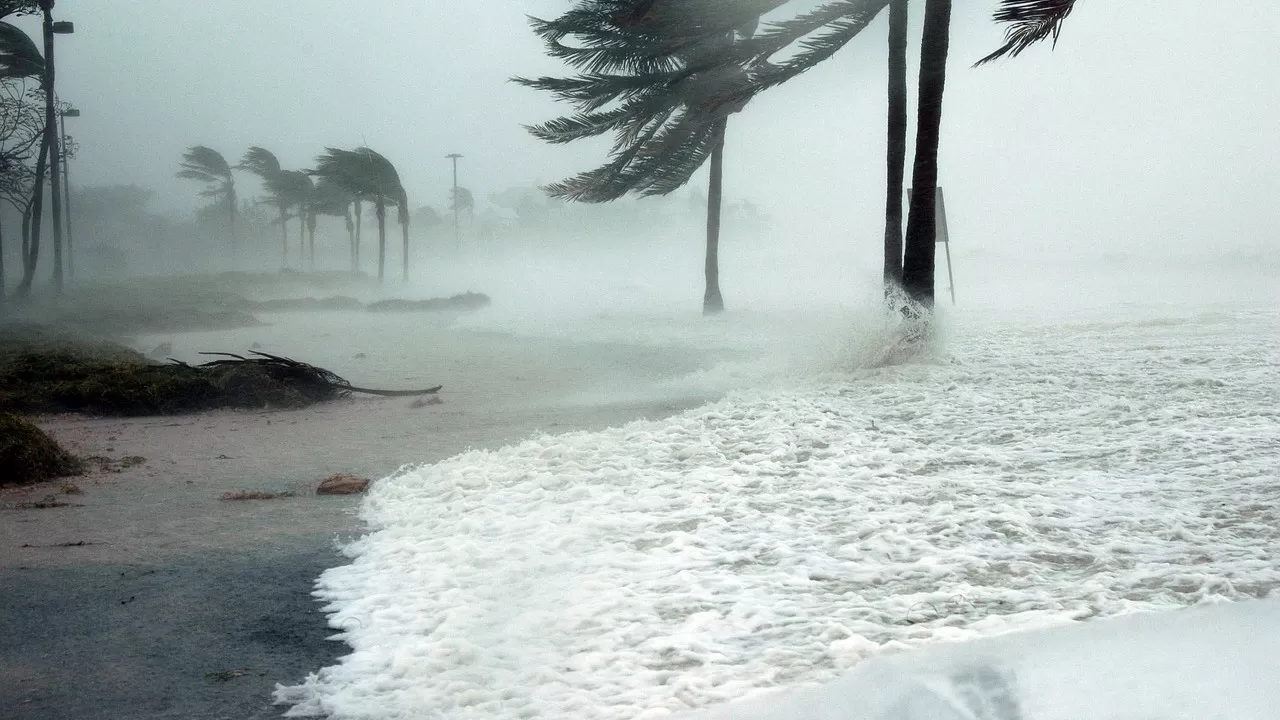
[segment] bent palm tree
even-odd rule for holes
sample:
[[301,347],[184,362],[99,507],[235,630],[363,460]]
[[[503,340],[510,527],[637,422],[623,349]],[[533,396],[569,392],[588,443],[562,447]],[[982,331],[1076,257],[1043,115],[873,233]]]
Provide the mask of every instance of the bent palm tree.
[[[742,110],[750,93],[745,54],[738,49],[753,35],[761,13],[783,3],[779,0],[744,0],[728,4],[707,0],[696,2],[669,0],[580,0],[573,9],[554,21],[533,20],[535,32],[546,42],[548,53],[583,71],[572,78],[515,79],[521,84],[553,93],[558,99],[574,104],[578,113],[529,128],[533,135],[555,144],[612,133],[616,136],[608,164],[545,188],[552,197],[583,202],[609,202],[634,191],[642,195],[664,195],[684,186],[705,163],[711,161],[705,261],[704,314],[714,314],[724,310],[719,285],[718,260],[724,140],[728,116]],[[574,37],[575,45],[565,44],[564,39]]]
[[312,173],[323,181],[331,182],[342,188],[358,200],[368,200],[373,201],[378,224],[379,244],[378,277],[381,283],[385,275],[386,243],[386,211],[388,204],[401,206],[399,217],[402,226],[404,257],[403,278],[408,279],[408,233],[409,227],[407,194],[393,165],[382,155],[366,147],[353,150],[329,148],[317,158],[316,167]]
[[276,156],[262,147],[252,146],[245,154],[237,167],[257,175],[262,181],[268,193],[267,202],[275,205],[279,212],[282,236],[282,267],[288,267],[288,235],[287,231],[288,205],[280,195],[272,188],[273,183],[278,183],[282,168]]
[[314,184],[310,176],[303,171],[280,171],[268,185],[277,204],[288,210],[292,208],[299,223],[299,270],[303,265],[303,261],[306,254],[307,209],[312,199]]
[[201,192],[203,196],[215,198],[226,204],[229,219],[230,239],[234,251],[237,244],[235,224],[236,218],[236,192],[231,167],[220,153],[206,146],[198,145],[190,148],[184,155],[177,177],[194,180],[205,183],[206,189]]

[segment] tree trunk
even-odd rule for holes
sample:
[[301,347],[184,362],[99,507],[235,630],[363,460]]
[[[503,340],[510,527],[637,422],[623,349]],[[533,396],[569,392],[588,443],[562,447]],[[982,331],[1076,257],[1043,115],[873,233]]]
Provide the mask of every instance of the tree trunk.
[[49,148],[47,135],[42,142],[33,187],[30,209],[30,231],[28,243],[28,251],[24,259],[23,276],[16,291],[17,296],[26,297],[30,293],[38,265],[41,227],[43,208],[43,193],[47,168]]
[[708,193],[706,251],[704,267],[705,287],[703,306],[703,315],[718,314],[724,310],[724,304],[719,284],[718,255],[721,219],[723,162],[724,146],[727,122],[724,118],[716,121],[714,145],[710,160],[710,176]]
[[298,271],[305,271],[306,267],[306,220],[304,212],[300,204],[299,206],[297,218],[299,229],[299,251],[298,255],[299,261]]
[[238,249],[238,242],[236,228],[236,222],[237,208],[236,210],[237,197],[231,180],[229,178],[227,186],[229,217],[229,226],[233,268],[236,264]]
[[317,217],[314,213],[307,216],[308,240],[309,264],[311,273],[315,271],[315,231],[317,223]]
[[354,214],[355,232],[353,273],[360,273],[360,256],[362,237],[362,215],[363,209],[361,201],[357,199],[353,202],[355,210]]
[[0,225],[0,305],[3,305],[6,295],[6,284],[4,258],[3,228]]
[[402,237],[402,263],[403,267],[402,278],[402,282],[407,283],[409,280],[409,221],[406,213],[401,223]]
[[891,0],[889,23],[887,175],[883,278],[886,297],[894,293],[902,284],[903,264],[903,202],[908,122],[907,109],[907,91],[908,0]]
[[345,224],[349,239],[349,246],[351,271],[354,275],[358,270],[357,248],[355,231],[355,227],[349,208],[344,217]]
[[903,273],[903,285],[909,296],[927,310],[933,308],[936,240],[936,191],[938,176],[938,158],[943,97],[945,88],[951,9],[951,0],[928,0],[925,7],[924,31],[922,41],[916,152],[912,181],[913,187],[908,218]]
[[375,209],[378,228],[378,280],[380,284],[384,279],[386,247],[386,235],[385,231],[386,219],[386,205],[384,197],[378,197],[375,202]]
[[288,243],[287,220],[287,208],[283,207],[279,207],[280,216],[280,220],[282,227],[282,261],[281,268],[284,269],[288,267]]
[[42,3],[45,56],[44,88],[45,98],[45,141],[50,159],[50,196],[51,220],[53,227],[53,250],[54,254],[53,283],[56,291],[62,293],[64,286],[63,269],[64,265],[63,252],[62,215],[60,168],[61,162],[59,150],[57,118],[55,99],[55,74],[52,2]]

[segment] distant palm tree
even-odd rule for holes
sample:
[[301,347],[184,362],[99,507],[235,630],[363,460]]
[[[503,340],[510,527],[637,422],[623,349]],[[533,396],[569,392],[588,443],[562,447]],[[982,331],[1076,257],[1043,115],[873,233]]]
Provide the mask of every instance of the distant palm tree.
[[[298,266],[301,270],[307,252],[306,243],[306,235],[308,230],[307,209],[311,203],[314,186],[312,178],[305,172],[293,170],[283,170],[272,181],[267,184],[276,202],[288,209],[293,209],[299,223],[299,259]],[[313,252],[311,265],[314,266]]]
[[409,215],[407,194],[393,165],[382,155],[366,147],[353,150],[327,148],[325,153],[319,156],[313,174],[319,178],[335,183],[359,200],[369,200],[373,202],[378,223],[379,243],[378,277],[380,282],[384,279],[386,254],[386,209],[389,204],[399,206],[398,218],[402,228],[403,244],[403,279],[408,280]]
[[235,224],[236,218],[236,191],[231,167],[220,153],[206,146],[198,145],[190,148],[184,155],[177,177],[206,183],[206,189],[200,193],[204,196],[215,198],[226,205],[228,213],[231,245],[234,251],[237,245]]
[[269,151],[261,147],[253,146],[246,152],[237,168],[250,172],[258,176],[263,182],[269,196],[266,201],[275,205],[279,212],[282,236],[282,267],[288,267],[288,235],[287,231],[288,205],[271,187],[273,183],[278,182],[282,169],[277,157]]
[[344,219],[349,238],[351,266],[353,273],[358,269],[358,256],[354,222],[352,215],[352,208],[355,198],[348,190],[337,184],[329,178],[322,177],[315,183],[308,214],[308,224],[311,229],[311,242],[314,249],[314,227],[317,216],[322,215],[340,217]]

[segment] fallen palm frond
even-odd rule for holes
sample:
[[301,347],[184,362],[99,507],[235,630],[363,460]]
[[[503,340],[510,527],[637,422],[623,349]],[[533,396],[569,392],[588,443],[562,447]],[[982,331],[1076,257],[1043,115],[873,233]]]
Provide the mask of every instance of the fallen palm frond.
[[0,341],[0,411],[37,412],[84,412],[93,414],[130,416],[175,414],[220,408],[293,409],[358,393],[394,397],[430,395],[439,391],[440,387],[406,390],[385,390],[357,387],[333,372],[286,357],[257,352],[244,356],[227,353],[207,353],[218,359],[196,365],[175,361],[159,364],[125,348],[103,342],[89,344],[61,338],[18,338],[8,345]]
[[194,369],[240,369],[248,367],[260,371],[275,381],[292,385],[317,401],[329,400],[357,393],[389,397],[406,397],[433,394],[443,388],[439,385],[423,389],[401,390],[387,390],[356,387],[343,378],[328,370],[286,357],[273,355],[257,351],[250,352],[258,357],[249,358],[231,353],[204,352],[199,354],[207,356],[219,356],[224,359],[215,360],[196,366],[191,366],[171,359],[170,362]]

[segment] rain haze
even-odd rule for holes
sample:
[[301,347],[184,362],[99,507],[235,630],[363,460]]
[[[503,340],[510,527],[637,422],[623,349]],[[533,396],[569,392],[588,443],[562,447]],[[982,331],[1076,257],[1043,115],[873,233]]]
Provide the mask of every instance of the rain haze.
[[[0,705],[24,720],[197,717],[710,719],[997,720],[1271,718],[1274,641],[1236,648],[1280,619],[1280,498],[1280,173],[1280,11],[1258,0],[1217,12],[1194,0],[741,0],[376,0],[58,0],[0,0],[0,638]],[[663,64],[627,118],[690,140],[663,145],[639,131],[578,138],[552,121],[584,110],[535,85],[581,72],[550,53],[531,18],[567,23],[571,9],[597,14],[629,57],[600,71],[634,86],[637,57],[659,52]],[[908,8],[903,218],[892,217],[894,34],[889,7]],[[974,66],[1012,37],[994,13],[1069,10],[1055,34],[1015,55]],[[865,29],[813,67],[773,85],[772,74],[866,20]],[[772,29],[804,25],[818,8],[836,14],[775,48]],[[56,28],[56,98],[49,94],[45,30]],[[938,192],[914,193],[912,174],[936,171]],[[585,176],[629,151],[626,171]],[[679,12],[718,7],[698,28]],[[950,23],[925,22],[946,5]]]

